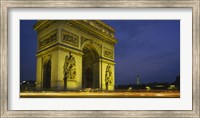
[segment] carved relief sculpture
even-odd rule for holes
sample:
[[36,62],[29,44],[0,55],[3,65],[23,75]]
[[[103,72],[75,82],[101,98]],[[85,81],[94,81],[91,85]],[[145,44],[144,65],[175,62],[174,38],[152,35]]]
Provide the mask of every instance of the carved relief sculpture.
[[108,85],[111,85],[113,82],[112,75],[111,66],[108,64],[106,68],[105,81],[106,86],[106,90],[108,90]]
[[66,54],[64,66],[63,68],[64,70],[63,74],[64,72],[64,80],[66,83],[66,80],[75,80],[76,76],[76,68],[75,59],[71,54],[71,52],[69,52],[69,56],[67,55]]
[[79,43],[78,38],[79,40],[78,36],[72,33],[65,30],[62,30],[62,41],[63,41],[74,46],[78,47],[78,41]]
[[40,48],[47,45],[56,41],[57,33],[56,32],[52,34],[48,37],[44,39],[39,42],[39,48]]
[[109,49],[105,48],[104,49],[104,56],[108,58],[113,59],[113,51]]

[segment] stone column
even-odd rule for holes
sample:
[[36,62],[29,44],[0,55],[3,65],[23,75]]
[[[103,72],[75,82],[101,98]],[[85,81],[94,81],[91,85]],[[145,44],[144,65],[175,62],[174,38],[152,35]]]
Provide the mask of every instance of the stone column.
[[[102,82],[101,80],[102,84],[101,82],[102,88],[103,91],[109,90],[107,91],[114,91],[115,90],[115,86],[114,81],[115,83],[115,78],[114,74],[115,72],[114,65],[115,63],[111,61],[104,59],[102,59],[102,69],[101,74],[102,72],[101,76],[102,80],[101,78]],[[108,65],[110,65],[110,70],[112,74],[111,76],[112,80],[112,83],[109,83],[107,87],[106,84],[106,73],[107,69],[106,71]]]
[[43,69],[42,64],[42,58],[41,57],[37,57],[37,61],[36,70],[36,80],[37,84],[36,82],[36,88],[37,90],[41,90],[42,88],[42,69],[43,71],[42,67]]
[[103,59],[99,58],[99,89],[102,90],[102,60]]

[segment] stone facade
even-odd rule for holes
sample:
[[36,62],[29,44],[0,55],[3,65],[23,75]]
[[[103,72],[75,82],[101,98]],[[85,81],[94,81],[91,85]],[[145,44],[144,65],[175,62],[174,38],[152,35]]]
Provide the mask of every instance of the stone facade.
[[34,28],[37,32],[38,38],[37,55],[37,89],[46,90],[44,89],[57,90],[79,90],[87,88],[112,91],[114,90],[115,82],[115,75],[114,50],[114,46],[117,41],[114,36],[114,29],[103,22],[98,20],[42,20],[37,22],[34,26]]

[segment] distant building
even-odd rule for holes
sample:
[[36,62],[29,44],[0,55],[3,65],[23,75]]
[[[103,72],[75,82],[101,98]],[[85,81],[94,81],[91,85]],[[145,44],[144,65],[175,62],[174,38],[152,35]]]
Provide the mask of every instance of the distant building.
[[170,83],[160,83],[155,82],[151,83],[149,83],[146,85],[152,89],[150,90],[168,90],[169,86],[170,88]]
[[168,89],[169,90],[176,90],[177,88],[176,89],[175,85],[170,85]]
[[174,82],[175,87],[180,90],[180,76],[177,76],[175,81]]
[[36,81],[22,81],[24,82],[20,83],[20,91],[31,90],[35,90],[36,86]]

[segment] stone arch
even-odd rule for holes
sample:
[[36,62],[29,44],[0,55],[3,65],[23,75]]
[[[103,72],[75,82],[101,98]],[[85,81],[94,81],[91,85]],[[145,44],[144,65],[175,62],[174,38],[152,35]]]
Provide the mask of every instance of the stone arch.
[[102,48],[101,44],[98,43],[93,41],[90,39],[85,39],[85,40],[81,46],[81,49],[82,51],[85,46],[90,46],[90,48],[95,50],[98,54],[100,57],[101,55],[101,46]]
[[[89,82],[88,87],[93,88],[99,88],[99,90],[106,90],[105,83],[105,70],[108,63],[114,62],[114,45],[117,41],[114,36],[114,29],[101,21],[97,20],[66,20],[68,21],[58,20],[54,21],[48,20],[41,20],[34,25],[34,29],[37,31],[38,37],[37,41],[38,45],[37,50],[37,72],[36,70],[37,76],[37,86],[36,84],[37,89],[43,90],[43,80],[44,78],[44,83],[49,83],[48,84],[44,84],[44,88],[51,86],[50,90],[61,90],[65,88],[68,90],[79,90],[83,88],[83,74],[91,75],[87,78],[91,79],[90,84]],[[70,71],[77,74],[72,74],[74,79],[63,79],[68,76],[64,70],[63,64],[65,61],[65,57],[68,51],[71,51],[76,61],[76,66],[75,71]],[[108,84],[108,90],[114,90],[114,81],[112,84]],[[115,80],[114,71],[114,63],[112,66],[112,73],[113,81]],[[50,67],[49,71],[45,70],[44,67]],[[88,55],[90,59],[88,59],[83,55]],[[87,65],[87,59],[91,64]],[[83,67],[84,64],[90,68]],[[55,38],[59,36],[61,38]],[[50,74],[44,74],[48,72]],[[84,68],[84,73],[82,72]],[[47,80],[49,82],[45,82]],[[56,25],[61,24],[63,25]]]
[[51,60],[52,59],[48,58],[44,61],[43,68],[43,89],[50,89],[51,87]]
[[83,58],[82,67],[83,71],[82,72],[82,87],[83,89],[88,88],[96,89],[99,88],[99,58],[100,56],[98,52],[95,47],[91,44],[85,44],[82,50],[83,54]]

